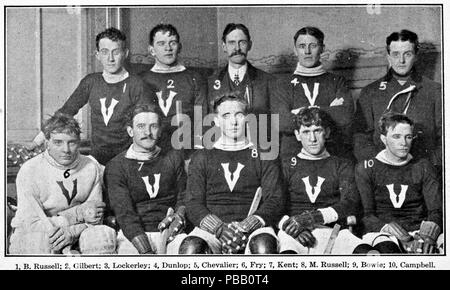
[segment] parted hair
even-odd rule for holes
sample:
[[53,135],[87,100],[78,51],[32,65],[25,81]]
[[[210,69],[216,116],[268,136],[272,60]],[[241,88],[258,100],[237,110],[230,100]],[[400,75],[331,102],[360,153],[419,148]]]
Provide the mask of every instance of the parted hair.
[[247,27],[243,24],[239,23],[228,23],[225,28],[223,32],[222,39],[223,42],[226,43],[226,36],[233,31],[237,29],[241,30],[246,36],[248,41],[250,41],[251,40],[249,31]]
[[240,91],[233,91],[231,92],[226,92],[216,97],[213,102],[213,110],[216,114],[217,113],[217,109],[219,105],[226,101],[236,101],[242,103],[245,107],[244,111],[247,115],[249,108],[249,104]]
[[71,116],[60,112],[57,112],[48,119],[43,122],[42,129],[46,139],[49,140],[52,133],[58,133],[73,134],[80,138],[81,128],[77,120]]
[[408,41],[414,44],[415,53],[417,53],[419,49],[419,44],[418,35],[415,33],[411,31],[404,29],[399,32],[394,32],[389,35],[386,39],[386,48],[388,53],[390,53],[390,45],[392,41]]
[[122,43],[122,48],[126,48],[126,38],[125,34],[118,29],[113,27],[111,27],[99,33],[96,37],[96,44],[97,52],[99,49],[99,43],[101,39],[106,38],[116,42],[121,41]]
[[158,115],[158,122],[161,123],[161,120],[162,112],[159,106],[155,104],[137,104],[129,109],[126,115],[125,122],[125,127],[130,126],[128,127],[133,127],[133,121],[135,116],[141,113],[145,113],[147,112],[154,113]]
[[378,126],[379,130],[382,135],[386,135],[389,128],[395,128],[396,125],[400,123],[408,124],[412,127],[414,126],[414,122],[408,117],[405,115],[401,113],[391,112],[391,111],[383,114],[378,122]]
[[306,26],[297,31],[294,36],[294,45],[300,35],[310,35],[316,38],[321,46],[323,46],[324,42],[324,38],[325,38],[324,34],[319,28],[311,26]]

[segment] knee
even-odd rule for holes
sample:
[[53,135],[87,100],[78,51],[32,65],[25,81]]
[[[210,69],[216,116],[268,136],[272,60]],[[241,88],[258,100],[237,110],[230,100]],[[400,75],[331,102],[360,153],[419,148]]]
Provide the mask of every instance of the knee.
[[252,255],[253,254],[278,254],[277,240],[274,236],[267,233],[262,233],[256,235],[250,239],[249,244],[249,249]]
[[379,243],[374,246],[374,249],[380,252],[381,253],[402,253],[402,252],[399,247],[395,242],[391,241],[384,241]]
[[181,242],[179,250],[179,254],[211,254],[212,252],[209,246],[205,240],[199,237],[195,236],[188,236]]
[[104,254],[102,255],[111,254],[116,254],[117,242],[116,231],[110,227],[105,225],[97,225],[88,228],[82,232],[80,236],[79,241],[80,250],[82,254]]
[[360,244],[353,250],[352,254],[357,254],[374,255],[379,255],[380,253],[379,251],[370,245],[368,244]]

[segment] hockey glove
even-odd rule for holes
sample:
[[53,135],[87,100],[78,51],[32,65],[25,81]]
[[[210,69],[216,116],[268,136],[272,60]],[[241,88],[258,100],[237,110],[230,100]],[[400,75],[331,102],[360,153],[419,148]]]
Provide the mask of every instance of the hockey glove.
[[175,237],[177,234],[182,233],[185,228],[186,224],[185,219],[185,208],[184,206],[180,206],[175,213],[172,214],[166,217],[159,223],[158,228],[160,232],[164,231],[164,229],[168,228],[169,230],[169,237],[167,241],[168,243],[172,241]]
[[310,230],[306,229],[305,229],[298,235],[296,239],[305,247],[309,247],[308,248],[314,247],[316,240]]
[[302,232],[307,228],[310,232],[319,225],[323,225],[324,221],[322,213],[317,210],[312,211],[307,211],[302,213],[302,214],[291,216],[287,221],[283,223],[282,229],[288,234],[295,238]]
[[155,254],[155,252],[152,248],[149,239],[145,233],[134,237],[131,241],[134,247],[138,250],[139,254]]
[[87,201],[82,204],[79,205],[76,210],[77,217],[77,221],[80,223],[98,224],[102,221],[104,209],[106,205],[104,202],[95,200],[93,201]]
[[235,222],[226,224],[221,221],[216,215],[208,214],[200,223],[200,228],[214,235],[218,239],[219,239],[222,245],[222,253],[236,253],[240,251],[244,248],[247,241],[247,238],[243,232],[239,229],[239,225]]

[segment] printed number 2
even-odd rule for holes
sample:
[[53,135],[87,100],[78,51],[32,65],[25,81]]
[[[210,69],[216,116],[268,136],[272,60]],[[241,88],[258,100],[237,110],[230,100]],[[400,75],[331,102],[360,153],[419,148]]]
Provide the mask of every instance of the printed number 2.
[[174,87],[173,82],[174,84],[174,80],[170,79],[166,82],[168,83],[167,88],[169,89],[173,89]]

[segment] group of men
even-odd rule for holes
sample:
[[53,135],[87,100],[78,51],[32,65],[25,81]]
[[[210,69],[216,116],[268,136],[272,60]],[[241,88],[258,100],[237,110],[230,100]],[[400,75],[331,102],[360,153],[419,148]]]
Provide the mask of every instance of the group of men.
[[[355,105],[345,79],[324,70],[319,58],[325,47],[323,31],[315,27],[303,27],[294,35],[294,49],[298,62],[294,74],[278,80],[248,63],[247,56],[253,45],[246,25],[231,23],[224,28],[222,46],[229,63],[205,80],[197,73],[181,64],[177,59],[182,47],[178,31],[170,24],[158,24],[149,33],[149,52],[155,59],[154,67],[138,76],[129,73],[124,65],[128,53],[125,34],[112,27],[96,36],[96,56],[103,66],[103,72],[87,75],[61,108],[42,126],[42,131],[28,146],[32,148],[45,142],[46,151],[23,164],[17,178],[18,210],[11,224],[13,228],[9,250],[10,254],[43,254],[77,251],[83,254],[236,254],[321,254],[436,253],[443,250],[442,187],[441,183],[442,151],[441,86],[415,71],[419,43],[417,35],[407,30],[392,33],[386,40],[389,70],[386,76],[363,89]],[[87,102],[91,108],[92,139],[90,157],[79,154],[80,127],[73,117]],[[118,228],[105,225],[104,219],[110,214],[114,215]],[[190,121],[187,133],[180,138],[181,127]],[[271,142],[271,148],[263,148],[261,140],[265,137]],[[212,124],[196,117],[209,115]],[[209,140],[207,128],[216,133]]]

